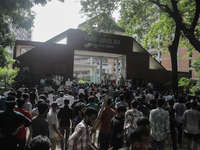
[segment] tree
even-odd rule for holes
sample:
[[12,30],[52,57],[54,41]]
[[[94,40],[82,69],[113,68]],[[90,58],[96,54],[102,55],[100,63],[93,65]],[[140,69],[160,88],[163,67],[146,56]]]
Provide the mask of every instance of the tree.
[[85,81],[90,81],[91,80],[91,76],[87,75],[89,76],[82,76],[82,80]]
[[7,68],[9,67],[3,67],[5,68],[0,68],[0,81],[4,83],[5,87],[5,88],[9,85],[14,82],[14,79],[17,75],[19,71],[19,68],[14,67],[16,68],[13,69]]
[[[106,14],[111,17],[112,13],[120,4],[120,17],[119,24],[125,31],[127,35],[131,36],[135,36],[137,41],[143,45],[146,49],[150,44],[159,49],[169,50],[171,56],[172,68],[172,83],[173,91],[178,91],[177,62],[177,50],[179,46],[187,45],[191,54],[196,48],[200,53],[200,45],[199,36],[200,30],[198,22],[199,21],[200,7],[199,0],[184,0],[180,1],[176,0],[127,0],[119,1],[121,0],[97,1],[95,0],[91,1],[85,0],[81,0],[82,7],[81,12],[91,18],[99,15],[99,21],[103,20],[102,19],[102,15],[98,14]],[[95,22],[95,20],[93,22],[91,21],[86,25],[90,25]],[[158,36],[162,39],[158,42]],[[98,26],[99,30],[102,30],[100,26]],[[88,30],[89,26],[84,28]],[[106,23],[105,21],[100,23]],[[181,38],[181,43],[179,42]]]
[[31,74],[29,68],[30,67],[23,67],[22,71],[21,72],[19,78],[19,82],[21,86],[22,84],[26,86],[27,86],[27,84],[31,83]]
[[[35,14],[31,9],[34,5],[34,4],[38,4],[45,5],[49,0],[1,0],[0,3],[0,67],[2,67],[7,66],[10,62],[10,56],[6,50],[7,47],[12,47],[14,44],[15,38],[10,28],[12,26],[13,28],[20,29],[24,29],[29,30],[33,25],[34,18]],[[59,1],[63,2],[65,0],[59,0]]]

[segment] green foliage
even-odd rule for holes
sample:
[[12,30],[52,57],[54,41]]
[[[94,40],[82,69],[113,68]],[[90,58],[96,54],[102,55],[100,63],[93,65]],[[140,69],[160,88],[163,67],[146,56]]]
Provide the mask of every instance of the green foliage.
[[10,85],[10,84],[14,82],[14,79],[17,75],[19,71],[19,68],[16,68],[16,67],[13,69],[6,67],[2,68],[0,68],[0,80],[3,84],[4,83],[5,88]]
[[178,85],[180,87],[184,87],[184,88],[190,85],[190,79],[183,77],[179,80]]
[[19,77],[19,81],[20,85],[24,84],[25,86],[26,84],[31,82],[31,75],[29,67],[23,67],[22,71],[21,72]]
[[200,54],[197,58],[192,61],[192,66],[191,66],[195,71],[195,73],[198,77],[200,80]]
[[197,84],[190,89],[190,92],[194,95],[196,93],[200,93],[200,80],[198,80]]
[[[52,0],[1,0],[0,3],[0,67],[4,67],[8,65],[9,64],[11,60],[10,56],[8,56],[8,52],[6,50],[7,47],[11,47],[12,48],[14,44],[14,42],[16,38],[12,32],[11,29],[11,27],[17,29],[23,29],[30,30],[34,23],[35,13],[30,9],[35,5],[33,4],[38,4],[45,5],[47,2]],[[65,0],[59,0],[62,2]],[[4,62],[6,63],[1,63]]]
[[82,76],[82,80],[85,81],[90,81],[91,80],[91,76]]

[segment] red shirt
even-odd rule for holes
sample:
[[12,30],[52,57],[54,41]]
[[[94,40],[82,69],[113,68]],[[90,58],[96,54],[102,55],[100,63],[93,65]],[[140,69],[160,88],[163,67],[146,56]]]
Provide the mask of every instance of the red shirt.
[[[29,112],[26,110],[22,108],[17,108],[13,110],[17,111],[21,113],[29,119],[31,120],[32,118]],[[26,128],[24,128],[20,130],[17,135],[19,140],[25,139],[26,137]],[[22,124],[18,125],[20,126],[24,124],[23,122]]]
[[114,110],[110,108],[108,108],[104,109],[104,110],[101,117],[101,123],[99,128],[99,132],[103,134],[110,134],[111,132],[111,119],[115,116],[115,112]]

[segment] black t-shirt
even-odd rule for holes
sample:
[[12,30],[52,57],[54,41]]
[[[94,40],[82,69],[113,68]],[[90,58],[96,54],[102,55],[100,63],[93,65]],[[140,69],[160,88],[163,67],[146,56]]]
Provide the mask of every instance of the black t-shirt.
[[121,134],[123,132],[123,128],[124,122],[121,118],[115,116],[115,117],[112,118],[111,123],[111,127],[112,131],[111,136],[111,145],[113,146],[113,150],[119,150],[117,149],[122,148],[123,144],[123,136],[122,136],[119,138],[117,138],[117,134]]
[[58,119],[60,119],[60,127],[69,127],[70,125],[70,119],[73,119],[73,114],[72,109],[67,106],[63,107],[65,108],[61,108],[57,115]]
[[176,125],[175,120],[174,122],[175,116],[174,117],[175,113],[175,109],[174,109],[170,107],[168,107],[168,110],[170,118],[170,129],[173,133],[175,131],[175,127]]

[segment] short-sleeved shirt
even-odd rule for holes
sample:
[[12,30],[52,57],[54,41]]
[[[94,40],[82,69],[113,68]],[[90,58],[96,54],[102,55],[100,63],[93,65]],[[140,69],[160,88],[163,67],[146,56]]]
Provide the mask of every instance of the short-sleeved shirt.
[[191,110],[186,110],[183,115],[183,118],[186,122],[186,127],[184,131],[184,132],[192,134],[200,134],[199,124],[200,118],[200,112],[196,110],[193,110],[189,109]]
[[40,115],[37,116],[32,119],[32,128],[33,132],[32,137],[33,138],[39,135],[45,136],[49,137],[49,124],[46,118],[44,117],[46,116]]
[[64,101],[66,98],[65,97],[61,97],[57,99],[56,102],[62,105],[59,107],[63,108],[65,104],[64,105]]
[[103,134],[110,134],[111,132],[111,120],[114,116],[115,115],[115,111],[111,108],[105,108],[103,111],[101,118],[101,123],[99,127],[99,132]]
[[70,125],[70,119],[73,119],[73,114],[72,109],[67,106],[63,107],[65,108],[61,108],[57,115],[58,119],[60,119],[60,127],[69,127]]
[[28,111],[30,114],[32,110],[32,104],[29,102],[25,102],[23,108],[24,109]]
[[86,108],[91,107],[97,110],[98,110],[98,105],[95,103],[90,103],[86,105]]
[[[21,113],[29,119],[31,120],[32,118],[29,112],[28,111],[21,108],[16,108],[15,111],[17,111]],[[17,135],[19,140],[27,138],[26,137],[26,128],[24,128],[20,130]],[[25,123],[21,123],[20,126],[24,124]]]
[[120,118],[115,116],[115,117],[112,118],[111,123],[111,131],[112,129],[111,138],[111,145],[113,145],[113,150],[119,150],[117,149],[122,148],[123,144],[123,136],[122,136],[119,138],[117,138],[117,134],[121,134],[123,131],[124,121]]
[[55,124],[58,129],[57,113],[52,110],[47,114],[47,119],[49,123],[49,128],[50,136],[48,137],[53,138],[54,138],[58,136],[54,129],[53,130],[53,126],[51,125]]
[[178,123],[182,123],[182,120],[183,114],[187,109],[185,105],[186,104],[180,103],[175,103],[173,108],[174,108],[176,112],[175,119],[176,119]]

